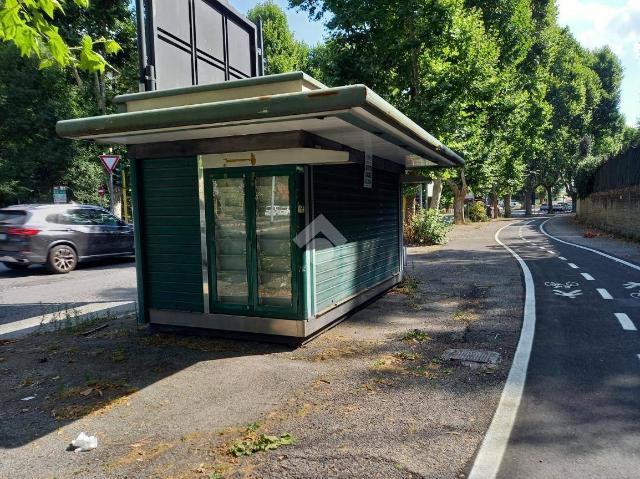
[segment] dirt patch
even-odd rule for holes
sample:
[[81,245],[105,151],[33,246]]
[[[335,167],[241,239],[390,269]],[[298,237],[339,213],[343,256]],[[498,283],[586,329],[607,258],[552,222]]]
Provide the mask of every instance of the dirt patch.
[[[129,318],[111,320],[108,327],[84,337],[82,331],[59,331],[0,344],[0,444],[3,448],[0,477],[26,478],[46,476],[108,478],[141,477],[166,478],[261,478],[374,477],[396,478],[423,477],[458,478],[464,474],[494,412],[515,346],[522,313],[519,270],[513,260],[494,246],[493,235],[498,226],[490,222],[482,227],[456,227],[447,246],[411,250],[408,269],[410,280],[308,344],[293,351],[279,346],[212,338],[148,333]],[[499,351],[505,360],[490,374],[438,359],[451,347]],[[98,436],[99,448],[83,455],[65,452],[66,445],[81,431]],[[513,292],[509,298],[499,293],[508,287]]]

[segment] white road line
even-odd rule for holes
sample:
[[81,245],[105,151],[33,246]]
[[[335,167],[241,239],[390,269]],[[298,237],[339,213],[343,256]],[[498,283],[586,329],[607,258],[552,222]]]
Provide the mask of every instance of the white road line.
[[591,281],[595,281],[595,278],[589,274],[587,273],[581,273],[581,274],[586,280]]
[[559,256],[559,259],[563,261],[567,261],[567,259],[565,257]]
[[640,266],[634,264],[624,260],[591,248],[580,245],[563,240],[552,235],[546,232],[543,226],[553,218],[550,218],[540,224],[539,229],[544,235],[552,239],[561,243],[569,245],[577,248],[589,251],[612,260],[629,267],[640,271]]
[[612,300],[613,298],[609,292],[605,289],[603,288],[597,288],[598,293],[600,294],[603,299],[608,300]]
[[579,268],[576,264],[572,263],[568,263],[568,266],[573,269],[579,269]]
[[621,313],[615,313],[615,315],[622,327],[625,331],[637,331],[637,329],[627,314]]
[[468,479],[491,479],[496,477],[513,427],[521,400],[534,338],[536,317],[535,288],[531,271],[522,258],[499,239],[500,233],[506,228],[513,225],[507,225],[499,230],[495,235],[496,242],[505,248],[518,262],[523,272],[525,287],[525,300],[522,330],[509,374],[497,409],[477,455]]

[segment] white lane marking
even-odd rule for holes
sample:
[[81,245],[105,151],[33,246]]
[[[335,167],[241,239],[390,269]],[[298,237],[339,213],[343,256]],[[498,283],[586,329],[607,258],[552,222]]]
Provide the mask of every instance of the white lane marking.
[[536,318],[535,288],[531,271],[522,258],[499,239],[500,233],[506,228],[513,225],[507,225],[499,230],[495,235],[495,241],[507,250],[518,262],[523,272],[525,287],[525,300],[522,330],[509,374],[497,409],[477,455],[468,479],[487,479],[496,477],[513,427],[521,400],[534,338]]
[[613,298],[609,292],[605,289],[603,288],[597,288],[598,293],[600,294],[603,299],[608,300],[612,300]]
[[622,327],[625,331],[637,331],[636,327],[627,314],[623,313],[615,313],[615,315]]
[[628,282],[623,285],[625,288],[626,289],[635,289],[640,287],[640,283],[636,282]]
[[581,274],[586,280],[591,281],[595,281],[595,278],[589,274],[587,273],[581,273]]
[[567,259],[565,257],[559,256],[559,259],[563,261],[567,261]]
[[540,224],[539,229],[544,235],[552,239],[561,243],[569,245],[577,248],[589,251],[612,260],[629,267],[634,269],[640,271],[640,266],[634,264],[624,260],[591,248],[572,243],[566,241],[549,234],[544,228],[544,225],[548,222],[554,218],[550,218]]
[[568,266],[573,269],[579,269],[579,268],[576,264],[572,263],[568,263]]

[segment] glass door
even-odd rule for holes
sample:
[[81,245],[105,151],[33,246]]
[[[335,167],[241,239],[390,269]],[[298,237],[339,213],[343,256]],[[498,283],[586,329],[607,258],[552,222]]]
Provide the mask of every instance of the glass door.
[[292,225],[290,175],[278,175],[263,173],[257,173],[255,179],[255,197],[257,272],[257,306],[267,309],[272,308],[291,309],[293,304],[292,283]]
[[220,177],[213,176],[209,178],[210,221],[213,225],[213,239],[210,243],[211,266],[214,270],[212,275],[213,297],[215,304],[223,309],[235,309],[246,310],[250,308],[248,264],[249,241],[247,233],[246,175],[240,174],[232,176]]
[[298,307],[297,283],[299,265],[298,252],[293,241],[298,229],[295,168],[285,167],[235,169],[223,171],[211,170],[206,177],[207,215],[210,262],[211,308],[214,312],[297,319]]

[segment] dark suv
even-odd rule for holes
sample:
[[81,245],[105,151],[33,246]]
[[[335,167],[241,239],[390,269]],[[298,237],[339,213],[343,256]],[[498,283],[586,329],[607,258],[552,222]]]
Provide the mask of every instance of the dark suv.
[[119,219],[103,208],[92,206],[64,204],[66,205],[19,205],[0,209],[0,262],[11,269],[21,269],[33,264],[44,264],[49,271],[55,273],[67,273],[74,270],[80,260],[119,256],[129,256],[134,254],[134,242],[133,227]]

